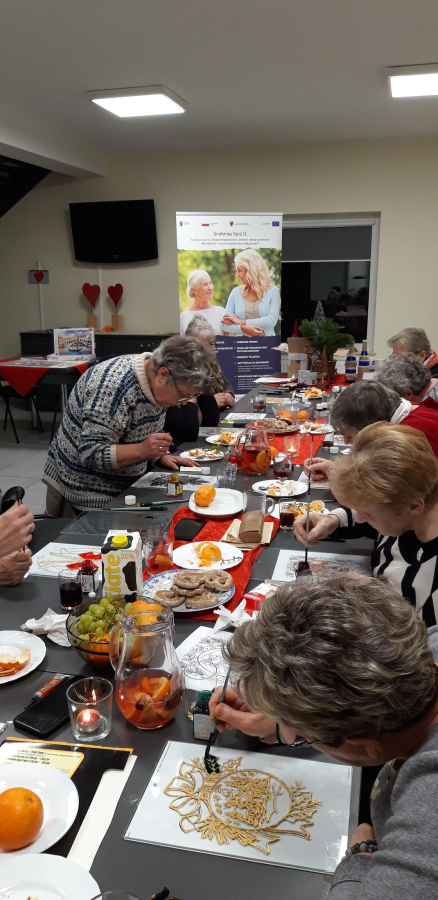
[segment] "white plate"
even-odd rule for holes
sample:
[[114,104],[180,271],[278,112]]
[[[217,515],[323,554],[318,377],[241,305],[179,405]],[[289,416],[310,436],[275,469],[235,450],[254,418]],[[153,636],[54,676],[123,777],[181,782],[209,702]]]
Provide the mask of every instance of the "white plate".
[[[279,504],[277,503],[274,510],[271,515],[278,520],[280,516],[279,513]],[[326,515],[330,514],[330,510],[326,509],[325,507],[321,514]],[[293,502],[293,498],[290,498],[292,503]],[[311,510],[311,512],[315,512],[315,510]]]
[[229,569],[239,565],[243,558],[242,550],[224,542],[211,541],[211,543],[218,547],[222,555],[222,560],[213,561],[209,567],[199,566],[200,561],[196,554],[196,547],[205,542],[204,540],[181,546],[173,551],[173,563],[184,569],[194,570],[209,571],[216,569]]
[[[279,479],[271,479],[257,482],[252,485],[252,490],[258,493],[264,493],[268,496],[292,498],[301,495],[307,491],[307,481],[305,484],[298,481],[283,481]],[[268,495],[268,489],[274,485],[278,486],[282,489],[284,485],[288,485],[286,493],[280,493],[273,495]],[[291,484],[292,486],[292,492],[289,492]]]
[[[193,461],[206,461],[210,462],[219,460],[223,458],[223,453],[215,448],[211,449],[207,448],[198,448],[200,451],[199,455],[193,456],[191,451],[184,451],[179,454],[182,458],[189,459]],[[213,455],[207,455],[205,454],[215,454]]]
[[39,637],[31,633],[20,631],[0,631],[0,653],[10,651],[11,649],[19,651],[29,647],[31,654],[29,662],[14,675],[4,676],[0,676],[0,685],[16,680],[29,673],[39,666],[46,654],[46,646],[43,640]]
[[304,429],[300,426],[300,434],[309,435],[309,436],[313,434],[318,435],[325,434],[333,432],[333,427],[329,425],[324,425],[326,426],[321,426],[316,429]]
[[6,900],[53,900],[90,900],[100,894],[99,886],[89,873],[79,865],[61,856],[29,854],[25,857],[21,857],[18,865],[15,855],[2,857],[0,863],[0,897]]
[[[14,787],[21,787],[31,790],[40,797],[44,808],[44,818],[42,827],[35,841],[27,847],[14,851],[0,851],[0,871],[4,858],[40,853],[52,846],[69,830],[76,818],[79,804],[79,799],[76,787],[67,775],[50,766],[34,763],[18,763],[0,767],[0,793]],[[21,859],[19,864],[15,863],[16,869],[21,870]],[[45,897],[40,895],[39,900],[45,900]]]
[[202,507],[197,505],[194,499],[194,492],[189,499],[189,506],[190,510],[207,518],[213,518],[230,517],[240,512],[243,508],[243,496],[242,492],[232,489],[226,488],[218,488],[214,499],[208,507]]
[[[220,432],[206,437],[206,442],[216,444],[218,443],[218,438],[222,437]],[[237,437],[241,432],[241,430],[231,428],[226,431]],[[218,446],[222,446],[226,447],[234,445],[235,441],[234,441],[229,444],[223,444],[219,443]]]
[[[168,590],[172,588],[173,584],[173,577],[178,573],[174,570],[161,573],[148,579],[144,584],[143,589],[143,596],[151,597],[155,598],[157,590]],[[172,607],[174,613],[192,614],[208,610],[211,611],[220,606],[228,602],[235,593],[234,583],[229,590],[225,592],[221,592],[217,594],[217,604],[200,607],[196,609],[188,609],[184,603],[177,607]],[[202,571],[209,571],[207,569]]]

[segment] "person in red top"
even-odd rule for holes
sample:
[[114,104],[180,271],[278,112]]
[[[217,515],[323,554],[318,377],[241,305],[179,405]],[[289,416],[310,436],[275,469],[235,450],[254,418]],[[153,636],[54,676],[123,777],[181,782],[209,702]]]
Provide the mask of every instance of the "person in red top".
[[[342,392],[333,405],[331,422],[336,431],[343,435],[345,443],[354,444],[355,436],[364,428],[376,422],[384,421],[394,424],[408,425],[424,433],[435,455],[438,459],[438,403],[431,399],[424,400],[419,406],[415,407],[407,400],[402,398],[394,391],[374,381],[363,381],[352,385]],[[312,482],[327,479],[332,464],[330,460],[315,457],[310,467],[310,460],[304,461],[304,470],[307,476],[310,472]]]

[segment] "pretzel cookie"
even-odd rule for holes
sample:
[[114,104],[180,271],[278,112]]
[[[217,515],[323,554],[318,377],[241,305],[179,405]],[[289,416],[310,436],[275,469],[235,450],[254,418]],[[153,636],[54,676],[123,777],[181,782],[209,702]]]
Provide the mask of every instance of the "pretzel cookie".
[[218,601],[217,595],[209,591],[205,590],[201,595],[193,598],[186,598],[185,603],[187,609],[192,609],[203,608],[209,606],[213,606],[217,605]]
[[175,607],[179,606],[183,603],[184,597],[179,596],[173,589],[168,590],[160,590],[155,593],[155,598],[164,605],[170,607]]
[[228,591],[232,586],[234,582],[232,577],[228,572],[221,570],[216,570],[208,573],[204,576],[204,588],[210,591],[221,592]]
[[174,577],[174,584],[178,587],[183,589],[194,590],[202,586],[204,582],[204,575],[203,573],[187,571],[177,572]]
[[177,585],[174,585],[172,589],[176,595],[183,598],[188,597],[193,597],[201,595],[204,589],[203,585],[198,588],[191,589],[185,588],[181,588]]

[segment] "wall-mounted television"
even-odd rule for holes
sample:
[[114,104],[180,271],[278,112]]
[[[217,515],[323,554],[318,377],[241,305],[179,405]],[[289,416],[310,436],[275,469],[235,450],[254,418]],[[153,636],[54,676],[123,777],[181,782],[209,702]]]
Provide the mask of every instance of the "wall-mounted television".
[[158,258],[154,200],[129,200],[127,201],[113,201],[74,203],[69,204],[75,257],[78,261],[94,263],[125,263],[152,260]]

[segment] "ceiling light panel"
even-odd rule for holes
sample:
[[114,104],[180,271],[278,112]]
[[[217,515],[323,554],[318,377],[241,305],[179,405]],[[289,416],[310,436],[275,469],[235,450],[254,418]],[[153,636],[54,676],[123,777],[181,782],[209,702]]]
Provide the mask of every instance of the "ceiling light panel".
[[93,102],[119,117],[137,117],[171,115],[185,113],[186,105],[183,100],[163,85],[149,87],[114,89],[106,91],[92,91],[87,94]]
[[425,97],[438,96],[438,64],[426,65],[399,67],[392,67],[387,70],[390,82],[392,96],[396,98],[403,97]]

